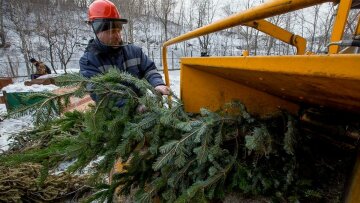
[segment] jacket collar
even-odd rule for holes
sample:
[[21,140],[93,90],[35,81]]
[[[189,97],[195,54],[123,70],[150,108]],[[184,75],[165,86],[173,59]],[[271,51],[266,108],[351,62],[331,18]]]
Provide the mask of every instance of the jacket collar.
[[103,45],[103,44],[99,42],[97,38],[90,40],[86,49],[86,50],[91,52],[97,55],[104,53],[111,54],[118,53],[120,51],[121,47],[117,48],[114,48],[109,46]]

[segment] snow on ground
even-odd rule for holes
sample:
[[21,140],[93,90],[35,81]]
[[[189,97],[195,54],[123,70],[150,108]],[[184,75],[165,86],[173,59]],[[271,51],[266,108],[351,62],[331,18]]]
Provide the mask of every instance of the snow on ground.
[[[16,118],[11,118],[3,119],[7,114],[7,110],[5,104],[0,104],[0,152],[7,150],[11,141],[9,138],[12,135],[20,132],[26,130],[30,130],[34,127],[33,123],[33,119],[31,115],[28,115]],[[22,80],[16,82],[16,79],[15,82],[1,89],[0,95],[2,96],[4,90],[8,93],[19,92],[36,92],[53,91],[59,87],[55,85],[43,85],[35,84],[30,86],[26,86]]]
[[[55,73],[43,75],[37,78],[40,79],[53,78],[66,73],[65,72],[64,70],[56,70],[57,73],[55,75]],[[69,73],[79,73],[80,69],[66,69],[66,72]]]
[[[29,115],[21,117],[14,119],[16,118],[5,119],[0,122],[0,153],[8,149],[9,140],[8,140],[11,135],[25,130],[29,130],[33,128],[33,121],[32,116]],[[5,104],[0,104],[0,117],[2,120],[7,113]]]
[[[29,130],[33,128],[33,118],[29,115],[17,118],[10,118],[2,120],[7,113],[5,104],[0,104],[0,152],[8,149],[8,145],[12,141],[7,139],[13,134],[26,130]],[[23,82],[19,82],[7,86],[2,89],[1,93],[5,90],[8,92],[32,92],[51,91],[58,88],[57,86],[53,85],[37,85],[37,84],[30,86],[25,86]],[[171,88],[178,97],[180,94],[180,70],[174,71],[169,71],[169,76],[170,80]],[[67,73],[72,72],[76,73],[79,72],[79,69],[72,69],[69,71],[68,69]],[[57,71],[61,73],[61,71]],[[50,74],[53,75],[55,74]]]
[[[79,73],[80,69],[66,69],[67,74],[68,73]],[[56,70],[58,74],[63,74],[66,72],[64,70]]]
[[2,87],[2,91],[6,91],[7,93],[16,92],[39,92],[48,91],[52,91],[58,88],[56,85],[44,85],[34,84],[30,86],[23,85],[25,84],[21,82],[22,83],[17,83],[11,84],[3,88]]
[[[169,71],[169,75],[170,85],[171,90],[173,91],[175,95],[179,97],[180,95],[180,72],[179,70],[175,70],[173,71]],[[163,77],[164,81],[165,81],[164,73],[160,72]]]

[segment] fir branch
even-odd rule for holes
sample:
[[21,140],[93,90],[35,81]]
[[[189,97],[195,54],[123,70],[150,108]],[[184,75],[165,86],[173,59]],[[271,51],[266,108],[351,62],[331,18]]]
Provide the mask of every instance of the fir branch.
[[[163,166],[168,163],[171,158],[177,151],[181,146],[182,144],[197,133],[202,128],[198,128],[193,131],[194,132],[189,133],[186,135],[180,140],[173,143],[172,144],[171,148],[165,147],[167,148],[160,148],[161,151],[163,151],[163,153],[157,160],[154,164],[153,167],[154,170],[158,170]],[[171,149],[168,151],[164,149],[166,149]]]
[[80,74],[73,73],[71,74],[67,74],[60,76],[56,78],[55,83],[57,86],[64,87],[76,87],[83,86],[84,88],[85,83],[90,82],[90,79],[88,79],[80,75]]
[[257,127],[253,130],[251,135],[247,135],[245,138],[246,146],[250,151],[255,151],[257,154],[262,155],[268,156],[269,154],[272,150],[272,140],[270,135],[267,129],[263,124],[261,127]]

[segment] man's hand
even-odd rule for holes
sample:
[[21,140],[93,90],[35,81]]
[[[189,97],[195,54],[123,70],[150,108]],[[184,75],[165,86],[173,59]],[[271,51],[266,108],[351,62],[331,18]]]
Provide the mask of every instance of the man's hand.
[[156,86],[155,89],[157,91],[163,95],[169,95],[170,93],[170,88],[165,85],[158,85],[160,86]]

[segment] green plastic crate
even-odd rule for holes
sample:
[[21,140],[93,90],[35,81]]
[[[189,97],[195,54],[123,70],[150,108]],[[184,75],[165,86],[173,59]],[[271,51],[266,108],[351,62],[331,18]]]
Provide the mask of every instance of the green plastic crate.
[[7,110],[9,111],[13,111],[22,107],[34,104],[38,102],[41,102],[45,100],[44,98],[27,98],[28,95],[33,94],[33,92],[16,92],[6,93],[4,90],[3,94],[5,98],[5,102]]

